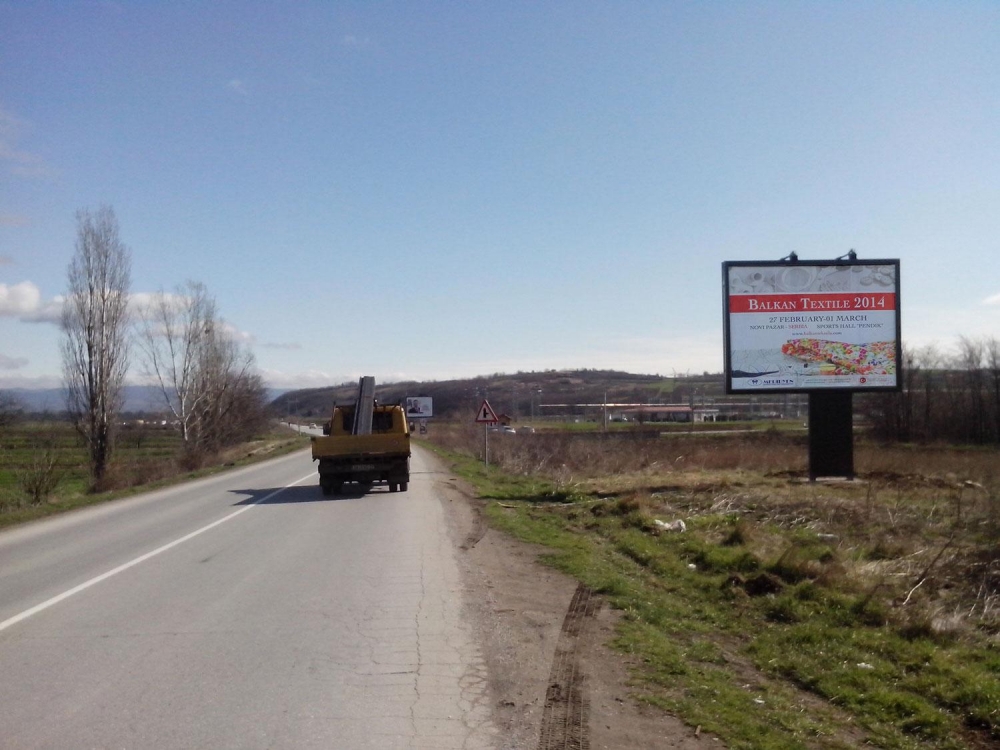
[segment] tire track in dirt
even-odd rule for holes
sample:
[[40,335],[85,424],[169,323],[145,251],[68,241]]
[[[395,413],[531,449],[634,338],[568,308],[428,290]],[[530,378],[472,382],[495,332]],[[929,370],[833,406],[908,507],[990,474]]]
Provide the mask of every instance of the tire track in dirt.
[[590,589],[581,583],[577,587],[566,614],[556,648],[545,699],[538,750],[589,750],[589,701],[586,694],[583,673],[578,652],[579,636],[587,620],[595,615],[600,608],[601,602]]

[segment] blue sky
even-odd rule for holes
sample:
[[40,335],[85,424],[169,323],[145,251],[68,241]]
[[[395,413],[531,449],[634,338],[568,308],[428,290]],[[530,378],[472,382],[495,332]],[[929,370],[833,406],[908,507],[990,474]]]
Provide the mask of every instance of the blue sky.
[[780,258],[795,250],[803,260],[832,258],[855,248],[860,257],[901,259],[903,342],[952,349],[960,336],[1000,336],[1000,4],[993,2],[581,2],[472,3],[0,2],[0,387],[58,385],[60,331],[53,321],[74,249],[77,209],[112,205],[132,257],[133,293],[168,291],[189,279],[205,283],[225,317],[251,345],[264,376],[273,387],[319,386],[373,373],[379,380],[434,379],[549,368],[600,367],[654,374],[722,370],[721,261]]

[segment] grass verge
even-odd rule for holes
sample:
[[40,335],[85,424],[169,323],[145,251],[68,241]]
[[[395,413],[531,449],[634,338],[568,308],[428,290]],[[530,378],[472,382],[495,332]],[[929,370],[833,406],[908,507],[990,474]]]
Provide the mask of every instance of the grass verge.
[[[247,443],[226,450],[196,469],[186,470],[179,459],[179,438],[170,431],[133,432],[120,442],[112,469],[117,489],[101,492],[90,492],[85,456],[71,427],[59,424],[27,424],[0,435],[0,529],[115,499],[170,486],[300,450],[308,446],[308,436],[277,427]],[[47,496],[36,502],[25,493],[23,478],[26,472],[36,470],[33,463],[38,455],[47,452],[53,457],[56,482]]]
[[[636,697],[720,738],[728,748],[979,748],[1000,744],[1000,639],[993,594],[957,599],[963,580],[992,591],[998,546],[996,485],[976,487],[964,496],[960,479],[855,483],[841,487],[812,486],[775,473],[685,467],[655,474],[646,466],[638,473],[563,481],[565,463],[554,472],[503,471],[463,452],[434,447],[485,501],[490,523],[521,539],[550,548],[545,561],[599,591],[623,616],[613,645],[632,658]],[[659,522],[684,520],[685,532],[667,532]]]

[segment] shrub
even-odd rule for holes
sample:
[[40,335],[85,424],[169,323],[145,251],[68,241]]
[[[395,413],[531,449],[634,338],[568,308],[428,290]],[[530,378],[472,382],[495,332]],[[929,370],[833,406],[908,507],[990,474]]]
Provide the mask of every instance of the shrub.
[[18,483],[26,495],[30,505],[39,505],[46,501],[61,481],[63,473],[58,461],[57,441],[49,434],[30,441],[26,460],[16,471]]

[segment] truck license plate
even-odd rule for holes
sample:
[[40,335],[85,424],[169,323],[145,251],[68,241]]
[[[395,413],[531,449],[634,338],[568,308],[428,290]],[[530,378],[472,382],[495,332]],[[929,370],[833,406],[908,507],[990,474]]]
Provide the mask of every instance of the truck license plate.
[[370,471],[375,469],[374,464],[358,464],[356,465],[352,465],[351,470],[354,471]]

